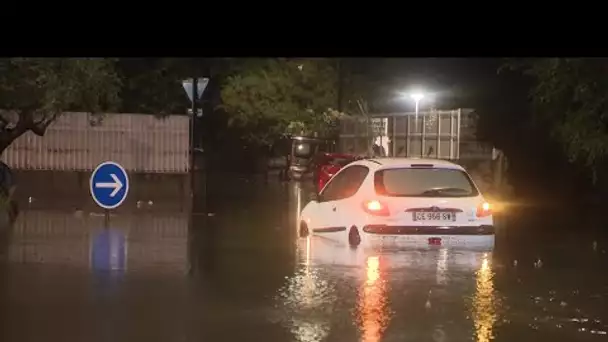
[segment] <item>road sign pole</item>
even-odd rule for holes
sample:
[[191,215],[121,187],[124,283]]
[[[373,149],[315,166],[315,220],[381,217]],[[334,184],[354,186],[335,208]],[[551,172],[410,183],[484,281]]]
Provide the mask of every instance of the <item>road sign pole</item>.
[[[190,178],[190,195],[193,199],[195,189],[204,194],[206,190],[205,187],[205,180],[201,179],[199,183],[196,177],[203,178],[205,171],[205,167],[204,148],[201,148],[200,144],[202,141],[201,129],[203,113],[202,108],[197,102],[201,97],[209,82],[209,78],[202,78],[194,77],[191,79],[184,80],[182,84],[187,95],[191,102],[191,107],[189,111],[191,116],[189,122],[190,130],[189,134],[190,138],[189,145],[189,162],[190,166],[189,170]],[[200,170],[203,172],[194,172]]]
[[[195,117],[197,114],[197,104],[198,96],[197,98],[198,90],[198,78],[193,76],[192,83],[192,91],[193,97],[191,102],[192,114],[190,121],[190,153],[190,171],[192,177],[194,170],[194,163],[195,159],[194,156],[195,146],[196,148],[195,139]],[[191,189],[192,192],[192,186]]]
[[104,218],[104,229],[109,229],[110,225],[110,211],[109,209],[105,209]]

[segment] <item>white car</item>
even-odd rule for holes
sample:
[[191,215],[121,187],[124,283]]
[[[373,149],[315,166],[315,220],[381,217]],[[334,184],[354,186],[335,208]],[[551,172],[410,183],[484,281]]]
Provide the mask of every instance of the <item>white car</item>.
[[459,165],[446,161],[435,159],[393,158],[381,158],[355,161],[342,168],[327,184],[303,209],[300,215],[300,236],[319,235],[353,245],[365,245],[388,244],[425,246],[434,245],[471,247],[491,250],[494,246],[495,233],[491,207],[482,195],[468,173]]

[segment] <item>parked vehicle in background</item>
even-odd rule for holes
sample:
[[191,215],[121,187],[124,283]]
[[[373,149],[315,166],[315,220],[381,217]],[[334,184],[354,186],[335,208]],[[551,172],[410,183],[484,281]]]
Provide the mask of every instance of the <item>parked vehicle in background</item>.
[[292,136],[292,144],[291,153],[289,157],[289,167],[287,172],[289,179],[300,180],[307,174],[314,170],[314,157],[320,152],[325,152],[329,149],[329,145],[327,141],[323,139],[310,137],[298,136]]
[[343,167],[356,160],[362,159],[360,157],[352,154],[332,153],[320,153],[315,162],[315,169],[313,172],[313,181],[317,189],[317,192],[320,192],[330,179]]

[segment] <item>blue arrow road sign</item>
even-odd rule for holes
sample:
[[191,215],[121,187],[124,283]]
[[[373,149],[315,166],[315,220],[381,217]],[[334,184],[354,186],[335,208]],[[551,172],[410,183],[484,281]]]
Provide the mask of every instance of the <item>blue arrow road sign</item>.
[[127,196],[129,188],[129,182],[127,173],[123,167],[117,163],[110,161],[102,163],[96,167],[91,176],[90,181],[90,189],[91,195],[95,202],[101,207],[105,209],[114,209],[121,205]]

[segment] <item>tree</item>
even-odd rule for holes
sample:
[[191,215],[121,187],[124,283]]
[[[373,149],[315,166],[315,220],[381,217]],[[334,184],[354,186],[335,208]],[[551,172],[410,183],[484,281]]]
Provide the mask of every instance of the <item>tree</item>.
[[583,165],[592,173],[593,182],[597,181],[600,169],[606,165],[608,154],[608,64],[606,59],[576,58],[545,58],[541,59],[525,60],[518,63],[510,63],[510,67],[532,77],[534,84],[531,96],[533,103],[533,119],[536,125],[543,125],[547,127],[551,136],[563,149],[566,155],[571,162]]
[[0,62],[0,100],[2,112],[0,114],[0,154],[17,138],[28,131],[43,137],[48,126],[58,118],[64,111],[83,111],[97,113],[117,108],[120,102],[119,97],[121,82],[114,68],[115,60],[98,58],[2,58]]
[[221,89],[222,108],[230,117],[229,124],[249,128],[251,133],[249,139],[267,145],[281,135],[292,133],[317,133],[323,136],[329,133],[341,113],[337,112],[337,76],[335,63],[327,59],[261,59],[251,60],[241,66],[236,73],[226,78]]
[[385,113],[397,110],[403,110],[403,103],[398,99],[399,83],[394,74],[397,68],[394,66],[391,59],[377,58],[354,58],[350,59],[342,59],[343,80],[344,94],[344,112],[349,115],[354,116],[364,116],[375,113]]
[[152,113],[162,117],[169,114],[184,113],[189,103],[181,84],[184,71],[189,65],[190,59],[168,58],[122,58],[117,63],[117,70],[124,82],[122,89],[122,112],[133,113]]
[[[125,112],[150,113],[162,116],[179,113],[185,113],[190,102],[182,87],[182,81],[195,75],[199,77],[209,77],[211,82],[221,78],[226,73],[238,67],[239,60],[232,58],[122,58],[117,63],[117,69],[124,82],[123,88],[121,92],[123,101],[121,109]],[[205,93],[209,93],[208,89]]]

